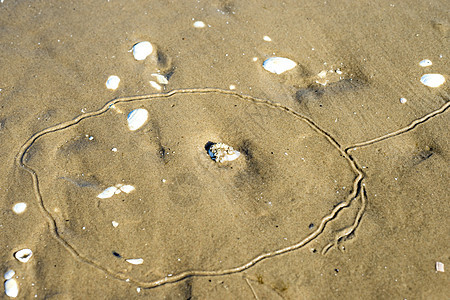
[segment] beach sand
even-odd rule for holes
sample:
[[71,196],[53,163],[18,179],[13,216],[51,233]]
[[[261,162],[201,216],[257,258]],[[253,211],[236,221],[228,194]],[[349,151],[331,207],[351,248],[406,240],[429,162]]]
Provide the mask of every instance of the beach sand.
[[[436,262],[450,266],[448,107],[449,93],[448,85],[450,24],[447,1],[245,1],[23,1],[3,1],[0,5],[1,38],[0,43],[0,172],[0,265],[2,274],[14,269],[20,299],[368,299],[442,299],[450,294],[448,272],[437,271]],[[225,143],[241,153],[237,160],[221,163],[213,161],[207,151],[209,143]],[[269,73],[262,65],[269,57],[287,57],[298,65],[282,74]],[[133,131],[127,127],[127,114],[136,109],[147,109],[149,118],[141,128]],[[142,40],[153,44],[153,52],[144,61],[135,60],[130,49]],[[435,89],[419,82],[422,75],[432,73],[442,74],[448,81]],[[97,196],[108,187],[130,185],[136,189],[101,199]],[[19,262],[14,255],[20,249],[31,249],[33,253],[28,262]],[[105,83],[111,74],[121,78],[117,90],[107,89]],[[14,213],[13,205],[27,203],[24,213]],[[154,74],[163,75],[169,83],[149,84],[157,79]],[[432,61],[431,67],[418,65],[424,58]],[[193,27],[196,21],[203,21],[204,28]],[[129,259],[143,259],[132,265]],[[1,296],[7,298],[3,285]]]

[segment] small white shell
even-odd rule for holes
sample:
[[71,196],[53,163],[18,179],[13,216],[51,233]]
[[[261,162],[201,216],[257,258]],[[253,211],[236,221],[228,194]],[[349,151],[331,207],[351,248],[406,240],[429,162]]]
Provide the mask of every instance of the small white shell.
[[29,260],[32,256],[32,250],[28,249],[23,249],[18,251],[14,254],[14,255],[17,260],[23,263],[25,263],[29,261]]
[[401,104],[405,104],[407,101],[407,99],[402,97],[401,99],[400,97],[400,102]]
[[19,290],[17,282],[13,277],[12,279],[6,280],[4,284],[5,290],[5,294],[10,297],[12,298],[16,298],[18,296]]
[[120,190],[123,192],[127,193],[127,194],[135,190],[135,187],[131,185],[124,185],[120,187]]
[[5,280],[9,280],[9,279],[13,278],[14,274],[15,276],[15,271],[11,269],[9,269],[6,273],[5,271],[4,278]]
[[27,204],[23,202],[19,202],[21,203],[17,203],[13,206],[12,211],[13,209],[14,213],[19,214],[23,213],[26,209],[27,208]]
[[117,192],[118,188],[114,186],[113,186],[106,188],[103,192],[96,196],[99,197],[97,198],[104,199],[109,198],[113,196]]
[[167,85],[169,83],[166,77],[163,75],[155,73],[154,73],[150,75],[154,77],[155,77],[157,82],[160,84]]
[[106,87],[109,89],[114,90],[118,88],[120,82],[120,78],[117,76],[113,75],[109,77],[106,82]]
[[438,261],[437,263],[436,261],[436,271],[439,272],[445,272],[444,268],[444,264],[443,263]]
[[154,88],[159,91],[161,91],[162,88],[157,82],[153,81],[149,81],[150,85]]
[[427,67],[432,65],[432,64],[431,60],[427,59],[423,59],[425,60],[420,61],[419,64],[421,67]]
[[145,42],[141,42],[134,45],[132,49],[133,55],[136,60],[145,60],[153,51],[153,47],[151,43],[147,41],[143,41]]
[[135,259],[126,259],[127,262],[134,265],[139,265],[143,263],[143,259],[142,258],[139,258]]
[[134,131],[138,129],[143,126],[146,122],[148,118],[149,114],[147,110],[145,109],[139,108],[141,109],[136,109],[130,112],[127,117],[128,127],[131,131]]
[[292,69],[296,67],[297,63],[287,58],[279,57],[271,57],[267,59],[266,59],[263,64],[264,69],[272,73],[279,74]]
[[263,39],[265,41],[270,42],[273,40],[268,36],[264,36]]
[[220,163],[228,161],[232,161],[236,159],[240,156],[240,152],[237,152],[239,151],[232,149],[234,148],[223,143],[215,143],[217,144],[212,144],[208,150],[208,153],[212,159],[216,162]]
[[433,87],[433,88],[441,86],[445,81],[445,77],[443,75],[439,74],[425,74],[420,78],[421,83],[429,87]]
[[193,26],[196,28],[204,28],[206,26],[204,22],[202,21],[197,21],[193,23]]
[[119,223],[115,221],[112,221],[113,228],[114,226],[115,228],[118,227]]

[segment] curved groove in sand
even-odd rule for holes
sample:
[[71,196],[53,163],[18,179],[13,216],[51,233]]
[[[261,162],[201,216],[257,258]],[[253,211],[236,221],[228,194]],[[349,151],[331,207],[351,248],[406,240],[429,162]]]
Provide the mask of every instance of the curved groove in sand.
[[450,106],[450,102],[447,102],[438,109],[433,111],[418,119],[414,120],[407,126],[398,130],[376,138],[366,141],[362,142],[346,147],[344,151],[348,154],[348,151],[353,150],[357,148],[368,146],[387,139],[400,135],[409,131],[413,129],[417,126],[424,123],[435,116],[444,113]]
[[[219,276],[241,272],[266,259],[299,249],[318,237],[324,230],[328,222],[336,218],[343,209],[348,207],[360,196],[362,204],[353,225],[337,234],[335,241],[347,236],[354,232],[360,223],[365,207],[366,200],[364,194],[364,188],[362,184],[364,174],[351,155],[349,155],[331,135],[321,128],[311,119],[283,105],[266,100],[240,94],[234,91],[212,88],[200,88],[198,89],[179,89],[164,93],[119,98],[111,100],[98,110],[82,114],[72,120],[45,129],[31,136],[20,149],[16,157],[17,165],[27,171],[32,177],[34,192],[41,212],[49,224],[51,235],[78,260],[94,267],[117,279],[133,283],[138,286],[145,288],[151,288],[179,281],[188,277],[199,276]],[[346,200],[335,207],[328,215],[324,216],[316,230],[295,244],[273,251],[258,255],[246,263],[233,268],[218,270],[189,270],[153,281],[141,281],[130,278],[125,274],[116,272],[83,255],[73,246],[64,239],[60,234],[55,220],[46,208],[40,191],[38,174],[24,162],[24,156],[36,140],[49,133],[60,131],[76,124],[82,120],[103,114],[115,104],[121,103],[150,100],[157,98],[168,98],[174,95],[185,94],[204,94],[210,93],[233,95],[249,102],[283,110],[304,121],[313,129],[328,140],[348,162],[356,176],[353,182],[353,188]],[[331,243],[324,248],[325,252],[336,243]],[[365,145],[370,143],[361,143]]]

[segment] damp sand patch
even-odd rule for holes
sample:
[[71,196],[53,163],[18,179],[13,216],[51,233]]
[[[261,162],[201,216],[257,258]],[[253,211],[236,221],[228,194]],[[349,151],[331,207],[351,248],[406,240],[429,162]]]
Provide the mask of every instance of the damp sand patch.
[[[153,287],[192,276],[218,276],[242,271],[263,260],[298,249],[320,236],[328,222],[333,220],[360,195],[362,173],[335,140],[311,121],[283,106],[228,91],[213,89],[192,89],[138,97],[123,98],[111,101],[103,108],[38,133],[25,144],[19,154],[19,164],[31,173],[34,181],[36,198],[55,238],[78,259],[94,266],[119,279],[128,280],[142,287]],[[222,143],[239,153],[236,158],[219,163],[211,158],[208,146]],[[136,108],[148,111],[148,118],[137,130],[130,130],[127,118]],[[361,214],[357,215],[338,237],[350,235],[358,224]],[[106,197],[97,197],[112,186],[117,191]],[[130,192],[122,191],[124,186],[133,186]]]

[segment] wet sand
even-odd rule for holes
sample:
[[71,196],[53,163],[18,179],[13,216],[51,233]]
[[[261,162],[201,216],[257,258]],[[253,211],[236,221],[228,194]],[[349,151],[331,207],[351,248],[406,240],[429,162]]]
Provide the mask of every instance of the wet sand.
[[[1,147],[0,206],[1,273],[14,269],[21,299],[133,299],[137,298],[204,299],[355,299],[362,298],[441,299],[448,295],[448,272],[436,272],[436,261],[450,266],[448,206],[448,85],[450,20],[446,1],[392,3],[387,1],[369,2],[262,1],[247,3],[235,1],[187,2],[126,1],[61,3],[57,1],[27,2],[6,0],[0,4],[1,29],[0,124]],[[242,154],[237,160],[222,164],[212,161],[205,148],[208,142],[229,144]],[[267,58],[276,56],[290,58],[298,66],[279,75],[268,72],[262,65]],[[137,131],[128,130],[127,115],[137,107],[149,111],[149,120]],[[129,50],[140,41],[150,41],[155,51],[143,61],[137,61]],[[104,189],[117,184],[134,185],[135,191],[117,194],[104,200],[97,197]],[[426,73],[441,73],[448,81],[438,88],[425,87],[419,80]],[[13,253],[27,247],[34,252],[28,263],[18,262]],[[113,74],[122,79],[116,90],[107,89],[104,82]],[[156,81],[155,72],[168,79],[159,92],[149,81]],[[20,201],[28,204],[24,212],[16,215],[11,208]],[[427,58],[434,64],[423,68],[418,63]],[[126,260],[143,258],[142,264],[133,265]],[[205,28],[194,28],[194,21],[204,21]]]

